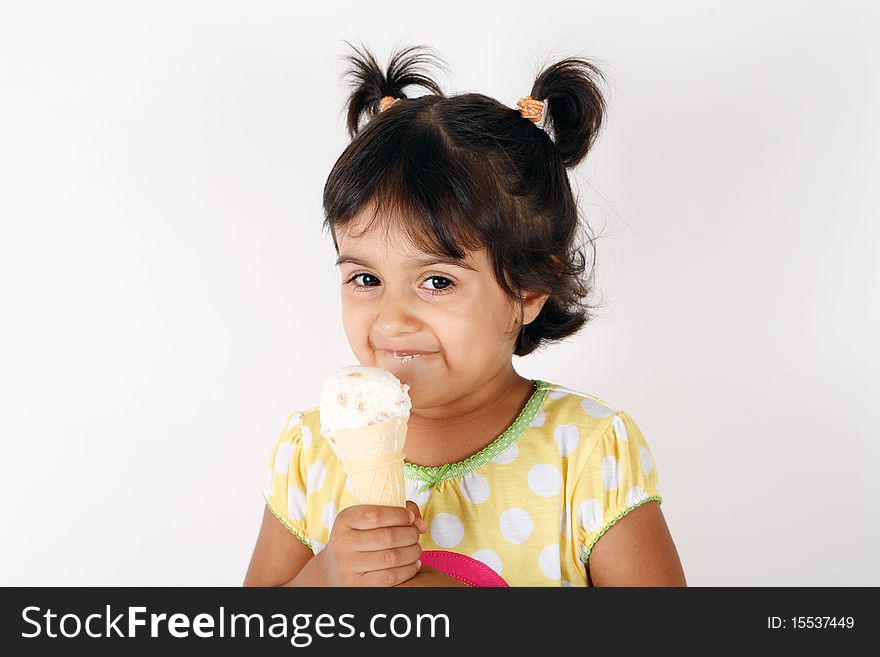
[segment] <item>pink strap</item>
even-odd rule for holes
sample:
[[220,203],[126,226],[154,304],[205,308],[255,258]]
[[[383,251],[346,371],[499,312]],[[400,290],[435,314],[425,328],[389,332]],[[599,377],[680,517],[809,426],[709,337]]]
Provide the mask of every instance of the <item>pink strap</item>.
[[423,564],[436,569],[472,587],[510,587],[503,578],[491,568],[480,561],[459,553],[442,550],[424,550],[420,557]]

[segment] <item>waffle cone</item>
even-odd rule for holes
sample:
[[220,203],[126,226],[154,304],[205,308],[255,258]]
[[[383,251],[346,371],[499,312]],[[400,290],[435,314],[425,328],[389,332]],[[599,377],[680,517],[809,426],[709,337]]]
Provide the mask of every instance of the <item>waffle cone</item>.
[[347,474],[355,495],[360,504],[374,504],[405,507],[404,456],[403,450],[406,437],[408,414],[387,421],[353,429],[322,433],[342,463],[343,469]]

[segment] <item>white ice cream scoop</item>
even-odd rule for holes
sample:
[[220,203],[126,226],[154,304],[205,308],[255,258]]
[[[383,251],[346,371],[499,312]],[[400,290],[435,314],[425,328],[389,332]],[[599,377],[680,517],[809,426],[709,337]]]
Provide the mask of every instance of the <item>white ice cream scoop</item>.
[[322,433],[353,429],[386,421],[395,417],[409,416],[411,408],[411,401],[408,394],[409,384],[403,384],[389,371],[382,368],[356,365],[340,368],[324,380],[322,389],[319,409]]

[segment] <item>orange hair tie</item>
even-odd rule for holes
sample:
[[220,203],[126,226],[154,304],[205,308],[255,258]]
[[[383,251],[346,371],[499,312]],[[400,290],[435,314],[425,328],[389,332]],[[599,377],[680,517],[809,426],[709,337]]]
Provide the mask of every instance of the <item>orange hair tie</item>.
[[530,95],[519,99],[517,103],[522,117],[537,123],[541,122],[543,118],[543,114],[545,107],[546,101],[534,99]]
[[398,98],[395,98],[391,96],[384,96],[380,101],[380,112],[384,111],[397,102],[402,99]]

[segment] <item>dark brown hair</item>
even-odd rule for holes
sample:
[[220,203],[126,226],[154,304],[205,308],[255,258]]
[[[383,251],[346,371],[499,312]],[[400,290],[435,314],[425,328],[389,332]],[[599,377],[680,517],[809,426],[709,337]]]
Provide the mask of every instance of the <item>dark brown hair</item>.
[[[384,72],[368,50],[347,44],[356,52],[346,57],[354,88],[347,102],[347,125],[351,140],[331,170],[323,190],[324,228],[329,228],[338,254],[336,233],[364,209],[374,213],[365,230],[380,216],[386,227],[393,220],[415,246],[430,254],[461,259],[470,251],[486,248],[498,283],[513,302],[520,302],[522,290],[550,293],[536,319],[523,327],[521,314],[514,354],[523,357],[544,344],[574,335],[592,318],[595,307],[586,302],[592,288],[594,258],[586,277],[584,247],[578,241],[579,213],[566,170],[581,162],[594,143],[606,113],[605,101],[595,81],[605,77],[592,62],[571,56],[546,67],[536,77],[529,95],[547,101],[543,129],[521,115],[518,110],[479,93],[465,93],[448,97],[420,67],[428,62],[442,67],[442,61],[421,45],[397,51]],[[404,89],[416,85],[429,90],[426,95],[408,99]],[[379,102],[384,95],[403,99],[379,113]],[[595,239],[585,221],[584,226],[595,257]]]

